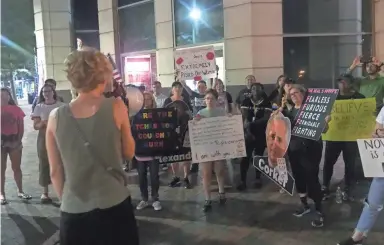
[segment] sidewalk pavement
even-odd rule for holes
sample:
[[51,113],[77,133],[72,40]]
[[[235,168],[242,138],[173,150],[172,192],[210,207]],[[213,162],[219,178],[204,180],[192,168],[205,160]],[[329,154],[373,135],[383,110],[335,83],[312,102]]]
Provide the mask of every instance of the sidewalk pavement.
[[[215,244],[230,245],[290,245],[332,245],[351,234],[361,212],[362,206],[361,202],[357,201],[350,203],[336,204],[333,199],[325,203],[326,223],[323,229],[315,229],[310,226],[311,215],[298,219],[292,215],[298,204],[298,198],[279,193],[279,189],[265,177],[263,190],[250,189],[246,192],[239,193],[228,186],[227,191],[228,202],[225,207],[220,207],[214,202],[212,212],[208,214],[201,212],[204,199],[199,177],[193,174],[192,181],[196,187],[188,191],[183,188],[169,188],[167,184],[171,177],[169,173],[161,172],[160,198],[163,208],[159,213],[150,208],[140,211],[136,211],[142,245],[169,245],[196,244],[211,245]],[[32,195],[33,199],[28,202],[20,201],[16,195],[16,187],[13,180],[12,169],[8,167],[6,177],[6,191],[9,204],[1,207],[1,245],[51,245],[57,241],[59,218],[59,208],[57,204],[47,205],[40,204],[41,189],[38,184],[38,164],[36,150],[36,139],[37,133],[33,130],[32,123],[29,119],[30,110],[29,106],[22,108],[26,111],[24,146],[22,165],[25,192]],[[384,219],[381,215],[367,242],[368,245],[383,245],[384,237]],[[137,174],[133,171],[128,174],[130,181],[129,187],[135,205],[140,199]],[[339,160],[336,165],[333,183],[339,183],[343,175],[343,163]],[[356,187],[357,199],[363,198],[369,187],[368,182],[362,182]],[[249,170],[249,181],[254,177],[254,171]],[[236,164],[234,173],[238,173],[238,168]],[[217,190],[215,183],[213,189]]]

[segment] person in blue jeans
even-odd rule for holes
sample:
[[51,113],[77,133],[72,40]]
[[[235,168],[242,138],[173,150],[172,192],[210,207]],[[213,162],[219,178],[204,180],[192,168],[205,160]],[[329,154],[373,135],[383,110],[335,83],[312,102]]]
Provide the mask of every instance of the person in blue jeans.
[[[159,200],[159,195],[158,193],[160,184],[159,179],[159,163],[155,158],[151,156],[146,156],[134,154],[137,161],[137,168],[139,180],[139,185],[142,199],[139,203],[136,208],[137,210],[141,210],[149,206],[148,197],[149,196],[148,191],[147,169],[149,169],[151,186],[151,190],[152,206],[155,211],[160,211],[162,208],[161,204]],[[151,109],[156,108],[156,102],[152,94],[148,92],[144,92],[144,109]]]
[[[362,245],[368,233],[374,225],[378,217],[380,212],[383,208],[384,204],[384,178],[375,177],[372,182],[369,190],[368,197],[366,198],[364,207],[357,225],[353,235],[349,238],[338,243],[338,245]],[[384,108],[382,108],[379,114],[376,119],[376,129],[373,135],[374,138],[384,138]]]

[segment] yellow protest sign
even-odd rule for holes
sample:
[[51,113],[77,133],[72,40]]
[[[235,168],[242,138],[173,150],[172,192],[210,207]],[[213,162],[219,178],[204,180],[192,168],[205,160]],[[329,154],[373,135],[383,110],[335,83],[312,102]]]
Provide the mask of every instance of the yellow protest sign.
[[332,119],[329,124],[328,132],[322,135],[322,139],[328,141],[355,141],[358,139],[372,138],[371,137],[375,127],[375,121],[376,103],[375,98],[369,98],[365,99],[339,100],[336,100],[333,106],[331,114]]

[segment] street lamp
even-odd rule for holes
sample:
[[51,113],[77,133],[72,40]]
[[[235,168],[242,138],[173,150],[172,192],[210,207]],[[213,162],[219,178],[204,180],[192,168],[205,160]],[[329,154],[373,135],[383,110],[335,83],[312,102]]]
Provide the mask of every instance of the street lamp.
[[199,20],[201,17],[201,10],[197,8],[193,8],[190,12],[189,16],[191,16],[189,17],[195,21]]
[[201,10],[197,8],[194,8],[190,11],[189,16],[193,21],[192,26],[192,42],[195,43],[196,43],[196,36],[197,22],[200,20],[201,16]]

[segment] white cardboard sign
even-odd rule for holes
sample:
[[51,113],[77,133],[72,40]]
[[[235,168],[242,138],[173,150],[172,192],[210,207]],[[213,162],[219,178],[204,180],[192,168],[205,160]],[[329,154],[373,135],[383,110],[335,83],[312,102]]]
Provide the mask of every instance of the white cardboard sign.
[[358,139],[357,141],[365,177],[384,177],[384,139],[380,138],[375,138],[373,139]]
[[194,120],[189,121],[189,132],[192,155],[192,162],[197,163],[245,157],[246,153],[242,118],[240,114],[235,116],[226,116],[207,118],[203,118],[198,121]]
[[214,48],[213,46],[208,46],[206,47],[193,48],[178,50],[175,51],[175,60],[176,68],[180,73],[180,80],[193,80],[197,81],[207,78],[216,78],[216,62]]

